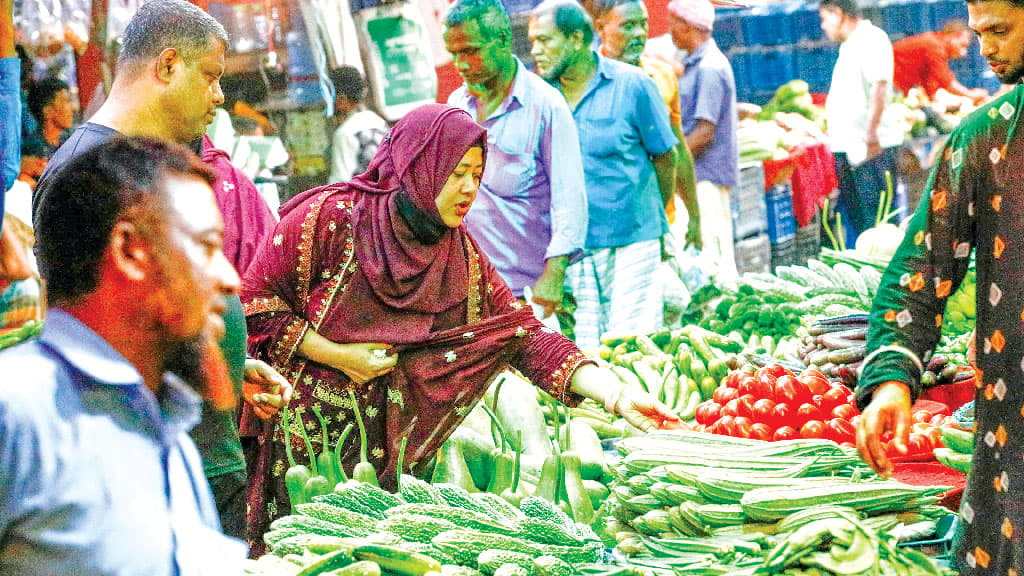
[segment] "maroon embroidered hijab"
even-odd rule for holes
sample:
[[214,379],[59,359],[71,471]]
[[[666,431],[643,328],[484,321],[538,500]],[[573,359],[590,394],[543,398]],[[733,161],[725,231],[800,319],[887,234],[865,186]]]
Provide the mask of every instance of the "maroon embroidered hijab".
[[[465,111],[444,104],[428,104],[410,111],[388,133],[366,171],[340,186],[339,191],[354,193],[353,217],[356,256],[366,281],[344,297],[345,305],[357,307],[366,321],[339,326],[333,335],[337,340],[350,342],[385,341],[399,344],[419,341],[429,333],[435,315],[449,310],[466,301],[468,284],[467,233],[464,227],[449,230],[442,222],[435,201],[449,177],[470,147],[479,144],[486,152],[486,131]],[[317,188],[297,196],[281,207],[281,218],[325,189]],[[427,243],[410,224],[410,215],[426,221],[420,224],[437,233]]]

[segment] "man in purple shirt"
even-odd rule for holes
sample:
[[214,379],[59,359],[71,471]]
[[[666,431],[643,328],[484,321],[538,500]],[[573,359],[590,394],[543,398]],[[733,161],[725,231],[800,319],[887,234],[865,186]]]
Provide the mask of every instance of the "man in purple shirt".
[[543,316],[548,317],[562,302],[565,268],[582,251],[587,231],[587,205],[583,168],[575,123],[561,93],[529,70],[513,55],[511,24],[499,0],[456,0],[445,15],[443,39],[465,84],[450,95],[448,103],[470,112],[488,131],[487,165],[475,204],[466,219],[469,230],[517,297],[523,297],[524,289],[530,287],[534,304],[544,307]]
[[702,221],[703,248],[707,255],[705,262],[717,262],[716,280],[733,282],[738,276],[735,260],[730,203],[731,189],[737,185],[739,176],[736,126],[738,121],[735,82],[731,65],[711,36],[715,16],[713,4],[708,0],[672,0],[668,5],[670,33],[675,47],[688,53],[683,62],[685,70],[680,81],[680,93],[683,127],[687,143],[694,157],[698,200]]

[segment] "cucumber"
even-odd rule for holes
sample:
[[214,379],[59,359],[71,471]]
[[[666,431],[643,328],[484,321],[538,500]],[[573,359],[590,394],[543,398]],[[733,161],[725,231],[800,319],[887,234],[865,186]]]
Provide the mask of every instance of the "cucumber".
[[936,458],[941,464],[965,474],[971,471],[973,455],[956,452],[948,448],[935,448],[933,452]]
[[971,432],[950,427],[944,426],[940,428],[942,442],[945,447],[962,454],[973,454],[975,435]]

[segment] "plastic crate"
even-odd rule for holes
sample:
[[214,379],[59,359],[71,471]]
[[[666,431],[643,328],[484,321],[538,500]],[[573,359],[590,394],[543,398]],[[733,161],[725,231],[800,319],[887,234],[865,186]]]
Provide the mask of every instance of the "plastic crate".
[[797,264],[796,251],[796,242],[794,236],[787,240],[777,243],[771,243],[771,264],[772,270],[780,266],[789,266]]
[[729,51],[727,55],[731,67],[733,72],[738,101],[749,101],[746,97],[752,92],[749,72],[750,66],[750,53],[744,49],[735,49]]
[[764,5],[752,8],[743,15],[742,22],[743,37],[747,46],[779,46],[791,44],[793,40],[792,28],[787,6],[783,5]]
[[794,55],[791,47],[775,49],[767,49],[749,52],[749,65],[747,73],[750,81],[750,88],[755,91],[773,91],[778,87],[796,77],[794,62]]
[[747,273],[766,273],[771,271],[771,246],[767,234],[760,234],[755,236],[734,242],[734,252],[737,270],[740,274]]
[[764,192],[764,171],[760,163],[751,163],[741,167],[739,184],[732,191],[730,201],[731,215],[733,226],[733,236],[736,241],[746,237],[764,232],[767,227],[767,211]]
[[772,244],[778,244],[795,239],[796,231],[796,222],[794,217],[792,199],[792,191],[790,183],[783,183],[773,187],[765,192],[765,199],[767,215],[767,231]]
[[796,76],[805,80],[808,84],[812,93],[827,93],[831,83],[832,74],[838,55],[838,46],[830,45],[821,45],[798,47],[794,53],[794,61]]
[[727,9],[721,10],[716,10],[716,15],[712,35],[720,50],[726,52],[732,48],[746,45],[743,34],[743,19],[747,10]]
[[966,22],[968,19],[968,13],[966,3],[959,0],[937,0],[928,2],[930,26],[931,30],[940,30],[948,20],[960,20]]
[[821,249],[821,234],[820,211],[816,211],[811,221],[805,226],[797,228],[795,236],[796,256],[796,264],[802,265],[806,263],[809,259],[818,257]]
[[898,0],[879,4],[881,15],[881,23],[877,24],[891,36],[910,36],[922,33],[930,29],[931,21],[930,8],[927,3],[916,0]]
[[821,22],[817,3],[799,3],[801,4],[791,5],[789,9],[789,16],[793,42],[816,41],[824,40],[826,37],[820,26]]

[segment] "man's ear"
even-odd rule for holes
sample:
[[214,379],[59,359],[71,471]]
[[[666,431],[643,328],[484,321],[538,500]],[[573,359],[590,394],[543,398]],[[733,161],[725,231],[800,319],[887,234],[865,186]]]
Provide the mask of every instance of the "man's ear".
[[148,241],[141,236],[133,223],[122,221],[115,224],[111,234],[109,249],[110,258],[112,263],[122,276],[133,281],[142,281],[149,275],[152,268],[153,258],[152,249]]
[[157,68],[156,73],[157,78],[165,82],[170,82],[176,67],[180,62],[180,56],[175,48],[165,48],[158,56],[156,64]]

